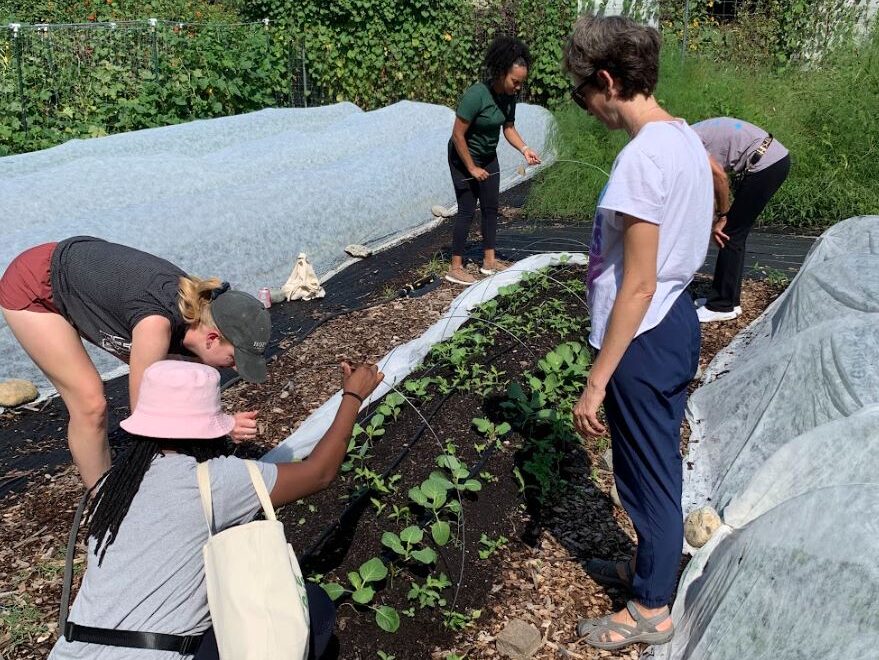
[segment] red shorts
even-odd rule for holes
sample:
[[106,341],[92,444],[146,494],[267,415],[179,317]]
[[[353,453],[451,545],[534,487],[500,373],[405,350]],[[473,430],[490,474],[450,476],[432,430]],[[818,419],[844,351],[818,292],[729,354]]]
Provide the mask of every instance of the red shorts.
[[28,249],[13,260],[0,280],[0,307],[9,310],[22,310],[45,313],[60,313],[53,303],[50,273],[51,258],[57,243],[48,243]]

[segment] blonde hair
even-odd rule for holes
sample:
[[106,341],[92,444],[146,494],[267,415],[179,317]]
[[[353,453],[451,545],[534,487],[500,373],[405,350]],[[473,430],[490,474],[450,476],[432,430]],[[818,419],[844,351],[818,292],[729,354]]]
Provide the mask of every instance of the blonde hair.
[[187,325],[194,326],[202,325],[211,328],[217,328],[211,313],[212,292],[223,285],[222,281],[215,277],[203,279],[193,276],[183,276],[179,278],[178,305],[181,315]]

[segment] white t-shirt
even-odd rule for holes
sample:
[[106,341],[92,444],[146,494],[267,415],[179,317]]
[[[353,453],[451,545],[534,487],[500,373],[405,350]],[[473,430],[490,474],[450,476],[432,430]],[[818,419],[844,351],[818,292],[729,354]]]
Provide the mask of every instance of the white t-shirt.
[[[197,461],[190,456],[169,453],[154,459],[120,526],[117,538],[107,551],[102,564],[98,565],[94,539],[89,538],[88,566],[80,589],[71,609],[69,620],[84,626],[185,635],[200,634],[211,624],[207,601],[202,548],[209,538],[196,477]],[[261,507],[243,460],[230,456],[209,460],[215,532],[250,521]],[[194,656],[173,652],[126,648],[68,641],[61,637],[49,656],[50,660],[185,660]],[[256,461],[268,491],[273,488],[277,477],[277,465]]]
[[686,288],[705,259],[713,217],[713,181],[705,149],[698,135],[682,120],[647,123],[617,156],[608,181],[599,198],[595,216],[587,280],[592,324],[589,343],[596,348],[601,348],[609,318],[623,275],[623,213],[660,226],[657,260],[657,289],[636,336],[658,325],[665,316],[677,298]]

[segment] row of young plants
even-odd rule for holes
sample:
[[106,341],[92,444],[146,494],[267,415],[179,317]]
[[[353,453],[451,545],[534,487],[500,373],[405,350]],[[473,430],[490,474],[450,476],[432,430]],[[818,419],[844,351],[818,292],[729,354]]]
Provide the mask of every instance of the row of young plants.
[[[446,629],[454,631],[469,627],[481,614],[479,607],[457,608],[468,552],[486,562],[510,541],[502,534],[467,528],[467,511],[480,506],[480,496],[503,479],[516,478],[520,493],[548,498],[559,483],[560,451],[557,438],[536,433],[533,444],[530,434],[533,424],[557,423],[561,429],[572,404],[561,402],[564,394],[573,394],[588,370],[588,352],[571,340],[546,353],[562,339],[582,338],[587,326],[582,268],[564,266],[524,275],[520,283],[502,288],[497,298],[483,303],[454,335],[433,347],[420,370],[389,393],[354,429],[342,471],[341,488],[349,508],[361,501],[375,515],[380,533],[375,554],[341,572],[338,568],[313,577],[335,601],[371,615],[380,629],[396,633],[404,619],[416,617],[425,610],[438,612]],[[462,398],[476,406],[491,398],[500,404],[493,415],[470,415],[470,433],[447,438],[441,421],[430,422],[442,406]],[[419,442],[436,447],[426,473],[409,483],[398,470],[414,445],[395,429],[418,421],[424,431]],[[524,460],[513,476],[493,472],[492,455],[521,452]],[[395,443],[401,457],[381,467],[374,458],[375,449],[388,442]],[[405,603],[389,601],[383,593],[398,580],[407,581]],[[500,355],[512,357],[518,373],[493,365]],[[525,446],[511,441],[513,429],[519,431]],[[461,554],[457,573],[448,558]],[[530,365],[534,371],[522,374],[524,365]],[[522,500],[507,503],[513,510]]]

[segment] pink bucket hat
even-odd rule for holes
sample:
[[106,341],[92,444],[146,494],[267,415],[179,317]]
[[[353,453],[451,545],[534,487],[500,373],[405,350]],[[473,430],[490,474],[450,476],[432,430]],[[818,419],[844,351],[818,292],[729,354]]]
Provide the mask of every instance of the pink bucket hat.
[[234,426],[234,418],[222,412],[220,404],[219,374],[216,369],[202,364],[172,360],[164,360],[152,364],[144,372],[134,413],[119,424],[122,428],[132,434],[155,438],[180,439],[212,439],[227,435]]

